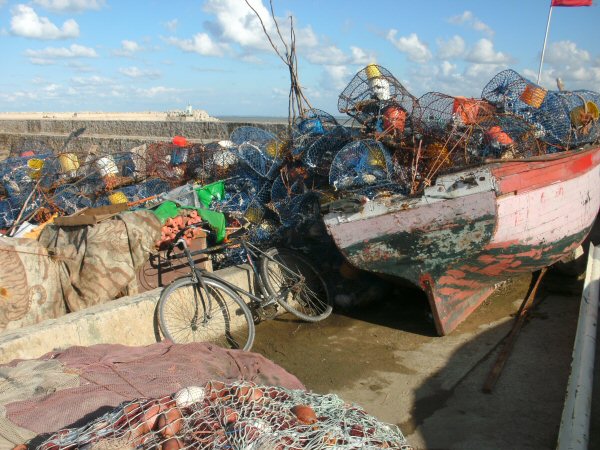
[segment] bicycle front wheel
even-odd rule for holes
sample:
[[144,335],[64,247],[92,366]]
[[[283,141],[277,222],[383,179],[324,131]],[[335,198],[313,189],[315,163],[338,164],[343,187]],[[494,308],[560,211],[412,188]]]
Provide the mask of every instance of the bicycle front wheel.
[[326,318],[332,313],[332,306],[327,287],[325,282],[316,269],[309,261],[297,252],[287,249],[270,248],[260,259],[260,270],[261,280],[269,295],[274,296],[278,303],[288,312],[306,321],[315,322]]
[[210,342],[225,348],[248,350],[252,347],[255,334],[255,329],[250,310],[238,294],[219,281],[203,277],[206,289],[189,277],[176,280],[164,289],[159,300],[159,323],[164,336],[176,343],[203,342]]

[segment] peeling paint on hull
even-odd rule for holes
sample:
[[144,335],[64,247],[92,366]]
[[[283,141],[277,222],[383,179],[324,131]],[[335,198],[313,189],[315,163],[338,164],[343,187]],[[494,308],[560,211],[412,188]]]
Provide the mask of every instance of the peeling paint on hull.
[[325,224],[337,245],[350,262],[361,269],[403,278],[421,287],[428,295],[438,333],[444,335],[449,333],[492,293],[494,284],[515,274],[534,271],[552,264],[565,257],[583,241],[589,232],[600,207],[600,147],[568,152],[534,160],[493,163],[477,169],[439,177],[436,185],[418,199],[401,199],[369,202],[360,213],[331,213],[325,216]]

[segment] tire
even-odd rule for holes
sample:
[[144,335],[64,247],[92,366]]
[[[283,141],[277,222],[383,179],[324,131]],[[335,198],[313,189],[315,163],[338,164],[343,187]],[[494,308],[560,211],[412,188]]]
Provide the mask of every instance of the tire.
[[[274,296],[276,300],[285,310],[299,318],[309,322],[316,322],[326,318],[332,313],[332,306],[326,283],[317,270],[306,258],[294,251],[287,249],[270,248],[260,259],[260,270],[261,282],[269,295]],[[294,283],[302,277],[305,281],[298,283]],[[295,284],[296,288],[292,293],[290,287]]]
[[[225,348],[248,350],[252,347],[255,334],[255,329],[251,312],[240,296],[218,280],[203,278],[206,288],[210,294],[210,302],[208,302],[206,292],[199,284],[192,281],[191,277],[184,277],[176,280],[164,289],[161,294],[158,305],[160,329],[165,337],[176,343],[203,342],[210,342]],[[210,311],[210,318],[204,320],[205,310],[201,298],[205,298],[205,305],[211,304]],[[195,304],[199,305],[196,311]]]

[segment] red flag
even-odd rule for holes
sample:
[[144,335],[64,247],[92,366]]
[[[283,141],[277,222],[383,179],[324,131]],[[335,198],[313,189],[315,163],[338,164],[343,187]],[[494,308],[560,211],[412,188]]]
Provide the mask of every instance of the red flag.
[[586,6],[592,6],[592,0],[551,0],[551,6],[573,7]]

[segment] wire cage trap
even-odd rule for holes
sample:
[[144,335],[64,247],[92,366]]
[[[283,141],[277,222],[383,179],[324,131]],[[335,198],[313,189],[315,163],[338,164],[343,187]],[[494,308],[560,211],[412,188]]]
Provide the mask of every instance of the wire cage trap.
[[330,132],[319,138],[311,144],[303,155],[302,160],[308,170],[314,173],[325,176],[329,174],[330,167],[334,157],[338,151],[351,141],[351,136],[349,130],[342,126],[338,126],[331,130]]
[[372,131],[401,134],[410,128],[408,122],[416,103],[416,99],[387,69],[375,64],[370,64],[357,73],[340,95],[338,99],[338,110],[342,113],[347,114]]
[[332,187],[337,190],[353,189],[370,185],[384,184],[391,182],[392,176],[393,164],[391,156],[389,152],[381,142],[369,139],[352,142],[343,147],[335,156],[331,165],[329,177],[329,182]]
[[467,127],[474,126],[495,114],[495,108],[485,100],[472,98],[457,97],[437,92],[428,92],[418,99],[418,104],[413,113],[413,120],[414,128],[422,135],[428,137],[442,137],[447,135],[458,129],[466,129]]

